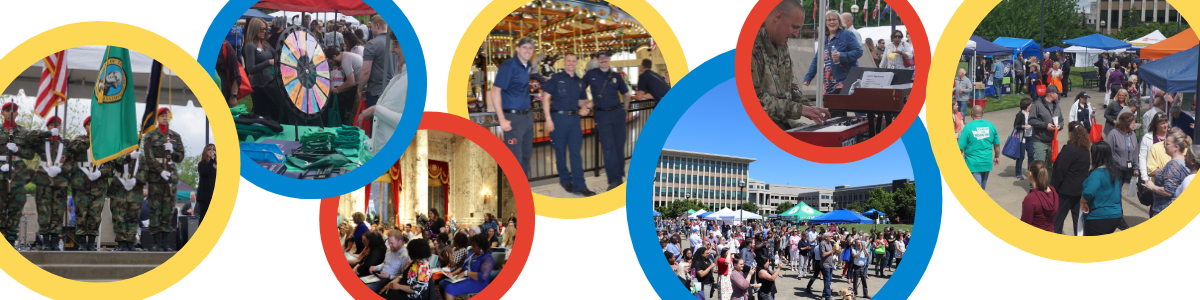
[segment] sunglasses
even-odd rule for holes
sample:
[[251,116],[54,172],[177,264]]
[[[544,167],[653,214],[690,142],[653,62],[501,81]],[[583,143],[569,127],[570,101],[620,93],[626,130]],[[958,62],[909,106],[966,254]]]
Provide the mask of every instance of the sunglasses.
[[893,39],[899,38],[903,38],[903,36],[892,36]]

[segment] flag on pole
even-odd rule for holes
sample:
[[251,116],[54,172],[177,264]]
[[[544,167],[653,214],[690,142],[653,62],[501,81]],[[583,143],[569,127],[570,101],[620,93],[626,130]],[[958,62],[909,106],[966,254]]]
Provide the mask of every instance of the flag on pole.
[[890,7],[890,5],[886,5],[883,11],[883,12],[885,15],[893,10]]
[[66,93],[67,71],[66,73],[65,50],[51,55],[43,59],[44,67],[41,77],[37,96],[35,104],[35,112],[44,119],[51,111],[57,105],[65,102],[67,98]]
[[92,160],[94,164],[101,164],[138,149],[138,134],[134,87],[131,81],[132,75],[128,49],[111,46],[107,46],[98,74],[91,105],[91,129],[90,139]]
[[872,14],[872,18],[878,19],[878,16],[879,10],[882,5],[882,0],[878,0],[880,1],[877,1],[877,5],[874,10]]
[[161,88],[161,79],[163,72],[163,65],[155,59],[151,68],[149,82],[147,86],[147,92],[145,100],[145,105],[142,116],[141,129],[139,132],[139,137],[157,128],[157,110],[159,103],[159,96]]

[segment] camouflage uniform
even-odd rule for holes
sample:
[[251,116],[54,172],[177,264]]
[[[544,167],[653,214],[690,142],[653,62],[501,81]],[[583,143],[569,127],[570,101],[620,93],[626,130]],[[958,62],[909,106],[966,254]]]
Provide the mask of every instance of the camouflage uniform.
[[[150,221],[149,228],[151,233],[169,233],[173,230],[169,225],[176,198],[175,189],[179,179],[174,163],[182,162],[184,155],[184,149],[180,135],[170,129],[166,135],[158,128],[142,136],[143,145],[142,168],[145,173],[143,177],[148,185],[148,201],[150,212]],[[160,173],[165,170],[170,172],[170,180],[164,180]],[[164,144],[168,142],[172,142],[174,152],[166,151]]]
[[73,190],[76,218],[76,236],[94,236],[98,235],[108,178],[111,171],[106,169],[107,164],[100,165],[101,176],[94,181],[88,179],[86,175],[78,165],[88,168],[92,167],[89,157],[90,139],[88,135],[81,135],[74,138],[70,143],[67,162],[75,166],[70,177],[70,185]]
[[[26,136],[32,151],[42,157],[33,177],[33,182],[35,186],[35,198],[37,206],[39,234],[59,236],[62,232],[63,217],[66,211],[68,178],[72,173],[72,164],[66,164],[66,154],[60,154],[60,147],[63,153],[68,152],[67,144],[70,142],[54,136],[48,131],[33,131]],[[61,168],[61,172],[54,177],[49,176],[45,168],[56,164]],[[49,158],[45,152],[47,146],[49,150]],[[56,159],[62,159],[56,162],[52,162]]]
[[752,50],[751,73],[755,92],[769,118],[784,130],[792,128],[790,120],[800,119],[803,106],[811,105],[794,82],[795,76],[790,55],[786,46],[778,47],[767,36],[765,28],[760,28]]
[[[12,154],[12,161],[9,172],[0,172],[0,233],[4,234],[7,241],[10,245],[19,238],[19,228],[26,198],[25,186],[30,180],[32,175],[28,167],[22,160],[33,159],[34,155],[27,146],[26,139],[28,131],[22,127],[14,124],[12,129],[3,129],[7,132],[0,132],[0,159],[8,160],[10,152],[4,145],[11,142],[18,146],[18,152]],[[5,164],[0,161],[0,165]]]
[[123,155],[104,164],[114,171],[114,176],[121,176],[127,167],[137,180],[137,183],[132,190],[126,190],[122,183],[115,178],[111,180],[108,186],[107,193],[110,203],[115,241],[120,242],[136,242],[140,211],[143,197],[142,188],[145,182],[144,178],[145,172],[133,169],[136,168],[144,170],[146,165],[138,163],[128,155]]

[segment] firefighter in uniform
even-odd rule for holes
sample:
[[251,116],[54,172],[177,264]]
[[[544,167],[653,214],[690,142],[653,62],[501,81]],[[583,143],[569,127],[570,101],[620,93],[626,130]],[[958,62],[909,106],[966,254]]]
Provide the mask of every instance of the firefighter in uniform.
[[66,163],[72,164],[75,170],[70,178],[70,186],[73,191],[76,216],[76,241],[81,251],[94,251],[98,250],[96,236],[98,235],[108,178],[104,174],[112,172],[105,170],[106,165],[95,165],[91,154],[90,125],[91,118],[87,117],[83,123],[85,134],[77,136],[71,141],[67,155]]
[[11,102],[0,106],[0,113],[3,117],[3,124],[4,134],[0,134],[0,144],[6,145],[0,151],[0,233],[3,233],[9,245],[13,245],[19,237],[19,228],[26,198],[25,185],[30,179],[31,175],[28,168],[22,160],[33,158],[33,153],[25,147],[25,139],[28,132],[15,122],[19,106]]
[[611,54],[606,50],[602,50],[596,54],[599,67],[588,71],[583,78],[585,84],[590,90],[595,109],[595,126],[599,134],[599,140],[603,156],[608,185],[607,190],[612,190],[623,183],[625,159],[626,125],[627,110],[631,101],[625,100],[631,98],[630,91],[621,74],[609,65]]
[[43,243],[40,250],[58,250],[59,237],[62,233],[63,218],[66,211],[68,176],[72,174],[70,165],[65,163],[65,153],[67,141],[63,140],[60,135],[61,119],[57,116],[53,116],[46,120],[46,131],[31,131],[28,135],[28,141],[34,151],[43,150],[39,153],[40,159],[32,181],[35,185],[35,198],[37,209],[39,232]]
[[144,179],[148,187],[148,202],[150,213],[150,232],[158,243],[150,248],[162,251],[174,251],[170,234],[173,229],[169,226],[175,201],[175,189],[179,180],[174,163],[182,162],[184,155],[184,148],[179,134],[169,129],[170,111],[167,107],[158,108],[157,115],[158,128],[142,136],[143,150]]

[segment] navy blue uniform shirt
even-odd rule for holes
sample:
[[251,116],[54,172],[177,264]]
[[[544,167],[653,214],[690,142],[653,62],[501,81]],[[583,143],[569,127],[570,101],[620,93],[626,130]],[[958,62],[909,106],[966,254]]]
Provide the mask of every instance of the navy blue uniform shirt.
[[542,86],[542,90],[550,94],[551,98],[550,110],[575,111],[579,110],[578,100],[587,100],[587,96],[584,87],[583,80],[578,76],[572,76],[563,71],[559,71],[551,76]]
[[494,86],[501,89],[501,103],[503,109],[514,110],[530,110],[531,100],[529,92],[530,65],[521,63],[518,57],[514,57],[505,61],[499,65],[495,78]]
[[598,68],[588,70],[583,79],[586,86],[591,89],[592,99],[595,103],[594,107],[598,110],[606,110],[622,105],[619,95],[628,93],[629,90],[620,74],[610,67],[609,72],[603,72]]
[[665,78],[658,74],[652,71],[646,71],[639,75],[638,86],[639,90],[645,93],[652,95],[654,99],[661,100],[666,95],[670,88],[668,84],[665,82]]

